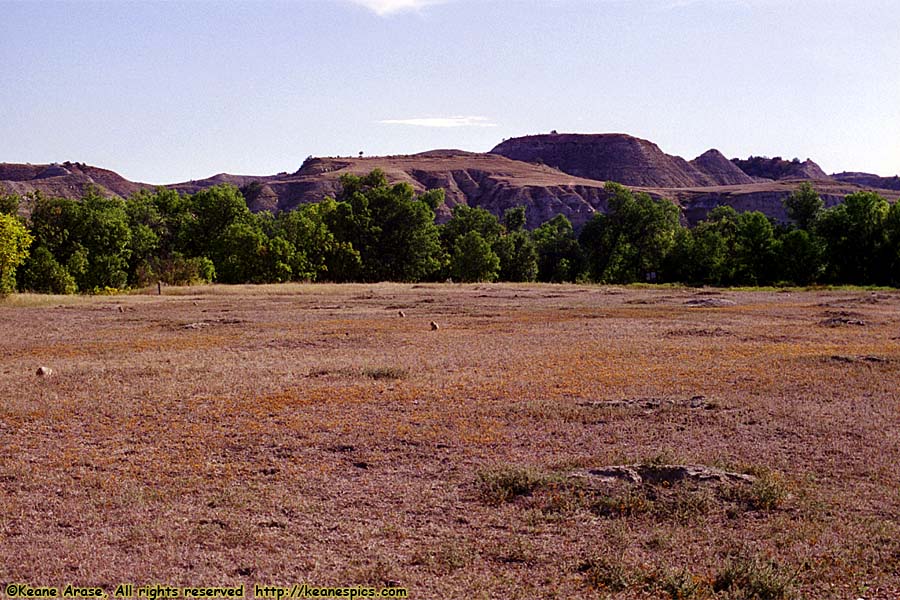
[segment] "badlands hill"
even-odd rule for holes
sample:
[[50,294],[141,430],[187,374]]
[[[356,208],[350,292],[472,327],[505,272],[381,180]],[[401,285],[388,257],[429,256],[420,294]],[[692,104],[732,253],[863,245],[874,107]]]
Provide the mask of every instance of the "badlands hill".
[[86,185],[94,185],[117,196],[126,197],[147,186],[129,181],[112,171],[79,163],[66,162],[61,164],[47,164],[41,165],[0,163],[0,192],[24,195],[31,192],[38,191],[47,196],[80,198]]
[[[445,189],[447,204],[439,210],[438,220],[446,220],[456,203],[482,207],[499,216],[508,208],[525,205],[529,227],[534,227],[558,214],[564,214],[579,228],[596,212],[607,210],[606,181],[614,181],[679,204],[688,223],[700,222],[712,208],[725,203],[740,211],[757,209],[776,219],[786,219],[781,201],[803,181],[811,179],[827,205],[837,204],[847,194],[863,189],[875,189],[893,201],[900,195],[900,186],[892,187],[892,179],[849,172],[828,178],[811,160],[804,163],[774,159],[729,160],[717,150],[710,150],[691,161],[667,154],[651,142],[623,134],[550,134],[508,139],[486,154],[453,150],[436,150],[413,155],[356,158],[329,157],[309,158],[296,172],[262,176],[221,174],[208,178],[166,186],[188,194],[224,182],[241,188],[252,210],[284,211],[337,193],[341,174],[365,174],[376,168],[383,169],[391,182],[408,182],[418,191],[438,187]],[[95,185],[102,191],[124,197],[155,186],[129,181],[109,170],[70,162],[50,165],[0,164],[0,192],[24,194],[35,191],[54,196],[79,198],[86,185]]]
[[838,181],[855,184],[867,187],[882,189],[887,189],[900,191],[900,177],[896,176],[890,177],[882,177],[873,174],[856,172],[844,172],[832,175],[832,178]]
[[802,162],[796,158],[790,161],[777,157],[772,158],[752,156],[745,160],[733,159],[732,162],[756,181],[794,179],[821,180],[828,180],[832,179],[821,168],[818,164],[809,159]]
[[490,152],[520,161],[545,164],[572,175],[603,181],[614,181],[630,186],[664,188],[675,188],[752,183],[751,179],[716,150],[711,150],[691,162],[665,153],[654,143],[625,134],[547,134],[508,139],[497,146]]

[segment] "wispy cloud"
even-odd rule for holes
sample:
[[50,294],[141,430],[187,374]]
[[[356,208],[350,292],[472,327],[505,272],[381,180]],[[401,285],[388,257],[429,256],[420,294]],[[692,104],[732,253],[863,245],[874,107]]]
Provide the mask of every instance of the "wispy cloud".
[[659,6],[666,10],[675,10],[685,8],[689,8],[694,6],[703,4],[710,5],[724,5],[737,6],[743,8],[752,8],[752,3],[762,4],[764,0],[666,0]]
[[405,11],[417,11],[427,6],[445,3],[450,0],[351,0],[351,1],[368,9],[380,16],[386,16]]
[[497,127],[489,118],[480,116],[452,116],[450,117],[436,117],[380,120],[378,123],[437,128],[476,127]]

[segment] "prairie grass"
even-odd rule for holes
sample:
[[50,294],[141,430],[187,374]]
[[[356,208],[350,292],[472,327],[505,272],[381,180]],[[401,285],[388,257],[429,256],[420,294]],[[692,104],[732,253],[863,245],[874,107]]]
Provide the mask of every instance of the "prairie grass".
[[[894,598],[900,596],[900,475],[900,404],[900,294],[865,289],[705,290],[678,287],[545,285],[378,285],[198,286],[124,295],[61,297],[17,295],[0,302],[0,563],[6,580],[46,585],[120,582],[208,585],[307,582],[325,585],[400,585],[417,598],[505,597],[722,598]],[[712,465],[757,476],[754,483],[693,482],[605,483],[575,477],[573,473],[613,465]],[[827,310],[852,310],[864,326],[824,327],[818,324]],[[694,309],[685,303],[703,293],[734,302]],[[54,369],[51,377],[36,376],[39,365]]]

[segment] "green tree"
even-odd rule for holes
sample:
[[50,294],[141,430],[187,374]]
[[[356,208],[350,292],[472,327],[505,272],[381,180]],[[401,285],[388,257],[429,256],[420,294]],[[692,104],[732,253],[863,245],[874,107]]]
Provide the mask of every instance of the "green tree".
[[107,198],[102,196],[95,190],[89,189],[83,197],[76,212],[76,221],[73,233],[79,247],[72,258],[80,263],[83,254],[84,269],[69,269],[81,290],[91,290],[107,288],[124,288],[128,280],[128,263],[130,256],[131,230],[128,224],[128,216],[125,209],[125,201],[118,198]]
[[572,226],[569,220],[560,213],[533,231],[532,235],[538,254],[538,277],[539,281],[553,282],[574,281],[580,272],[581,262],[581,251]]
[[[41,265],[26,265],[26,269],[36,276],[40,273],[53,274],[52,279],[62,281],[67,280],[58,270],[57,265],[61,266],[75,281],[80,291],[89,291],[106,287],[123,288],[128,281],[131,235],[124,200],[104,197],[92,188],[87,188],[81,201],[55,198],[46,198],[37,193],[31,216],[31,224],[37,245],[45,248],[52,256],[56,265],[48,261],[45,255],[41,254]],[[40,287],[53,287],[49,283],[29,278],[29,285]],[[58,288],[63,284],[52,284]]]
[[[187,222],[179,223],[179,227],[185,227],[188,233],[182,241],[183,245],[182,249],[190,256],[210,256],[214,246],[221,246],[217,240],[231,224],[247,224],[253,220],[253,216],[238,188],[228,184],[221,184],[199,191],[188,198],[188,210],[191,216]],[[217,263],[217,273],[220,268]]]
[[795,192],[785,199],[783,203],[789,218],[796,223],[797,227],[804,230],[810,230],[824,207],[824,204],[818,194],[809,182],[803,182]]
[[462,204],[457,204],[452,211],[452,217],[440,230],[441,241],[446,249],[453,250],[458,239],[471,232],[477,232],[484,241],[491,247],[502,234],[502,228],[496,216],[481,207],[472,207]]
[[294,210],[279,213],[274,221],[276,234],[295,246],[291,266],[293,280],[306,280],[314,281],[328,278],[328,265],[335,253],[339,251],[339,243],[325,221],[327,214],[335,209],[336,204],[332,199],[321,202],[301,205]]
[[54,294],[74,294],[78,289],[74,278],[63,265],[59,263],[53,255],[44,245],[34,247],[19,274],[20,288],[34,292]]
[[608,183],[605,188],[610,195],[606,214],[597,213],[582,231],[579,241],[586,254],[589,274],[595,281],[627,283],[644,280],[647,274],[662,271],[667,255],[674,247],[676,235],[681,228],[678,208],[671,202],[664,200],[656,200],[645,193],[635,194],[620,184]]
[[218,280],[224,283],[265,283],[268,275],[265,262],[268,239],[260,228],[251,222],[237,221],[229,224],[213,241],[210,256],[214,264]]
[[507,231],[511,233],[524,230],[527,222],[526,209],[524,206],[518,206],[504,210],[503,224]]
[[500,269],[500,260],[489,244],[478,231],[472,230],[461,236],[455,241],[450,263],[451,275],[456,280],[465,282],[492,281],[496,280]]
[[528,232],[521,230],[514,230],[498,239],[493,248],[500,261],[499,279],[504,281],[523,282],[535,281],[538,274],[538,254],[536,246],[531,236]]
[[141,286],[155,284],[158,280],[170,285],[193,285],[211,282],[216,278],[214,262],[207,257],[188,257],[176,252],[166,257],[158,256],[153,257],[147,262],[141,265],[138,269],[136,277],[136,283]]
[[3,214],[15,216],[18,212],[20,201],[20,197],[15,194],[0,194],[0,214]]
[[[133,284],[137,283],[139,271],[147,276],[150,264],[161,254],[161,249],[163,230],[163,217],[158,208],[153,195],[142,190],[130,198],[125,207],[131,234],[131,253],[129,261],[129,282]],[[147,284],[151,281],[141,281],[142,284]]]
[[783,279],[800,285],[808,285],[815,282],[822,274],[824,269],[823,258],[824,249],[820,239],[804,229],[795,229],[787,233],[782,237],[778,262],[781,267],[781,275]]
[[33,240],[32,236],[21,222],[14,216],[7,214],[0,213],[0,297],[16,291],[16,270],[28,256],[28,250]]
[[160,187],[153,191],[142,190],[132,195],[125,206],[132,234],[131,246],[132,252],[129,264],[129,281],[136,285],[148,285],[160,280],[174,286],[208,282],[215,278],[215,267],[210,259],[203,255],[197,256],[196,252],[209,252],[210,240],[198,241],[194,239],[199,227],[192,196],[181,196],[177,191]]
[[862,191],[846,196],[842,203],[822,212],[816,223],[816,233],[824,240],[826,248],[825,253],[827,265],[826,277],[833,282],[860,284],[885,283],[890,280],[889,265],[884,262],[884,254],[888,246],[888,233],[885,227],[890,209],[889,202],[874,192]]
[[778,253],[778,245],[772,224],[764,214],[758,211],[749,211],[740,214],[737,219],[734,243],[735,277],[738,282],[754,285],[773,282],[776,275],[776,260]]
[[[356,279],[367,281],[416,281],[432,277],[442,266],[444,253],[441,247],[438,228],[434,223],[434,212],[431,207],[435,194],[425,195],[429,202],[416,197],[411,185],[404,183],[389,185],[385,174],[378,169],[363,177],[346,175],[341,178],[341,192],[338,196],[336,209],[328,215],[328,225],[339,242],[350,245],[359,255],[359,273],[347,272],[354,264],[340,266],[339,278]],[[353,254],[343,254],[342,258],[350,258]]]
[[896,202],[890,206],[884,222],[885,238],[885,243],[883,253],[883,263],[886,269],[886,275],[885,282],[896,287],[900,285],[900,202]]

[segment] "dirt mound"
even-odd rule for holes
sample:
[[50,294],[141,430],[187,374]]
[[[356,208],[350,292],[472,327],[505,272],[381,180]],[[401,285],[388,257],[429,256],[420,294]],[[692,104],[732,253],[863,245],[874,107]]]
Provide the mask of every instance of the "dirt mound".
[[524,163],[493,154],[483,154],[452,150],[436,150],[413,155],[374,157],[310,157],[294,174],[270,179],[265,184],[278,196],[278,210],[291,209],[302,203],[317,201],[328,195],[333,196],[339,192],[341,176],[347,174],[361,176],[376,168],[383,170],[391,183],[407,182],[418,192],[431,188],[442,188],[445,192],[446,205],[438,209],[438,220],[449,219],[451,208],[458,204],[481,207],[500,217],[507,208],[525,206],[528,227],[535,227],[558,214],[564,214],[577,228],[598,212],[606,209],[607,194],[600,182],[571,176],[549,166]]
[[882,177],[874,174],[855,172],[842,172],[831,176],[834,180],[874,188],[881,189],[900,190],[900,176],[886,177]]
[[725,157],[722,153],[715,149],[711,149],[690,162],[691,165],[707,177],[709,185],[736,185],[753,183],[753,179]]
[[83,163],[64,162],[60,164],[25,165],[5,163],[0,164],[0,193],[6,191],[22,195],[37,191],[49,196],[72,198],[80,198],[87,186],[93,186],[99,189],[102,194],[127,197],[142,189],[150,187],[144,184],[131,182],[112,171],[90,166]]
[[655,143],[625,134],[549,134],[507,139],[490,151],[515,160],[548,165],[575,176],[604,181],[613,181],[627,185],[672,188],[709,185],[710,179],[682,158],[665,154]]
[[772,158],[756,156],[751,156],[745,160],[736,158],[731,161],[746,174],[755,179],[772,180],[797,179],[818,180],[828,180],[832,179],[816,163],[809,159],[801,162],[797,157],[789,161],[776,156]]

